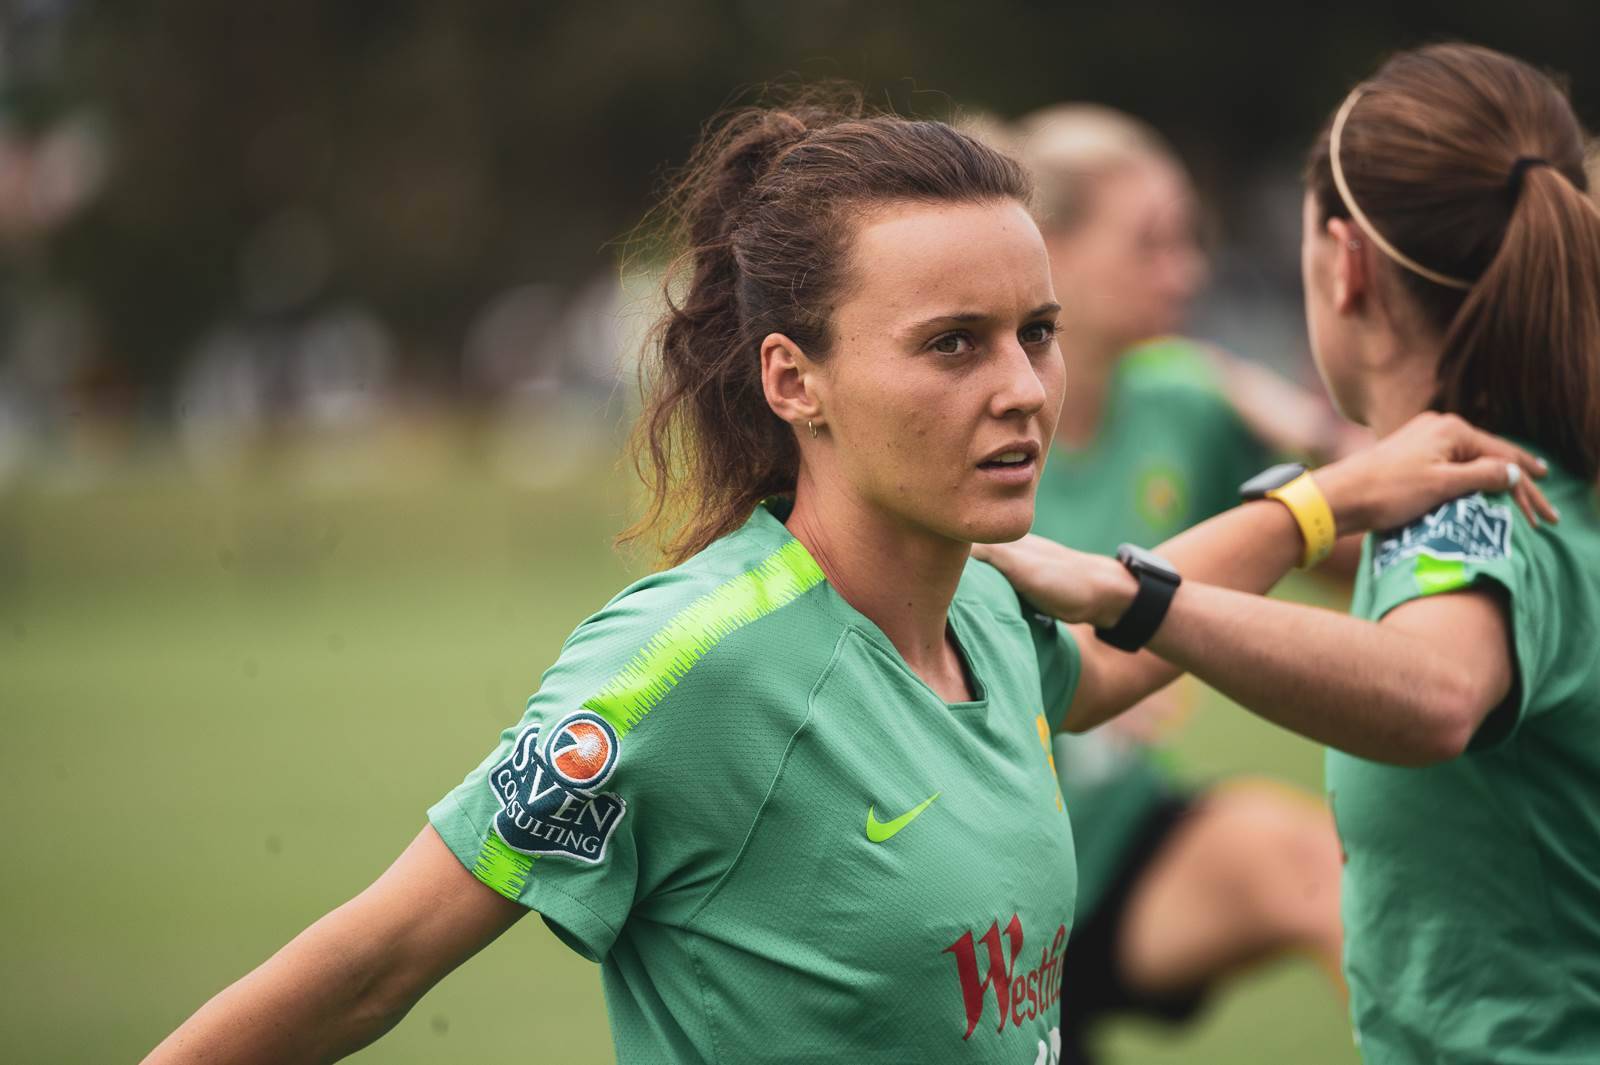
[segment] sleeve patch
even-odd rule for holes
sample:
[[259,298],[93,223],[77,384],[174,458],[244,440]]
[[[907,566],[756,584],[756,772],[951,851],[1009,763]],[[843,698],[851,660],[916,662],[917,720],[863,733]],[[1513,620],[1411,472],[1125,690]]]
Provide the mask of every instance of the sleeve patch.
[[1436,561],[1464,564],[1489,562],[1511,557],[1512,514],[1510,506],[1490,504],[1480,495],[1472,495],[1446,503],[1412,524],[1379,534],[1372,554],[1373,576],[1378,577],[1390,569],[1413,559],[1426,558]]
[[529,724],[517,738],[506,758],[490,771],[487,782],[502,807],[494,819],[494,832],[507,847],[524,855],[558,856],[597,865],[605,858],[606,845],[626,811],[626,802],[617,795],[597,791],[613,773],[618,757],[618,739],[608,720],[591,711],[581,710],[567,716],[549,730],[542,743],[539,723]]

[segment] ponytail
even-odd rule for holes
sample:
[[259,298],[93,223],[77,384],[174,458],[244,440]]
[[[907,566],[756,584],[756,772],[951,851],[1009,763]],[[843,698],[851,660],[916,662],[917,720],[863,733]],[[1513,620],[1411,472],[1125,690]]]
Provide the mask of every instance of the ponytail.
[[[733,528],[733,514],[745,514],[764,497],[792,486],[799,457],[791,432],[766,404],[757,361],[744,358],[738,290],[740,271],[733,240],[748,195],[778,155],[806,134],[806,120],[822,117],[802,111],[766,111],[754,108],[736,112],[699,144],[665,204],[668,223],[681,254],[670,264],[663,288],[667,310],[651,329],[640,368],[640,385],[645,401],[631,440],[632,464],[651,495],[647,513],[617,539],[625,545],[654,532],[661,555],[674,563]],[[672,513],[672,502],[682,500],[681,485],[693,485],[698,505],[684,513]],[[681,299],[673,293],[688,274]],[[675,533],[659,532],[676,523]]]
[[[1513,57],[1476,46],[1445,43],[1398,54],[1352,93],[1311,151],[1306,177],[1321,220],[1362,212],[1403,287],[1443,339],[1433,405],[1495,432],[1526,439],[1586,481],[1600,476],[1600,210],[1590,190],[1585,154],[1589,142],[1558,82]],[[1341,131],[1337,172],[1329,143],[1334,126]]]
[[1456,411],[1496,431],[1543,443],[1564,466],[1590,481],[1600,474],[1600,207],[1574,179],[1548,165],[1527,169],[1499,251],[1465,299],[1444,339],[1436,407]]

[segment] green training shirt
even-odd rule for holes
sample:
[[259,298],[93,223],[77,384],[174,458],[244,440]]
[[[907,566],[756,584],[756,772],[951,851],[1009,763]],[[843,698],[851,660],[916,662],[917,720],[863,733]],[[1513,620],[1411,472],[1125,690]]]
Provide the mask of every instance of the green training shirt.
[[1427,1062],[1547,1065],[1600,1061],[1600,513],[1592,487],[1554,468],[1541,486],[1564,515],[1560,524],[1532,529],[1507,495],[1471,495],[1445,504],[1411,525],[1367,538],[1352,610],[1373,621],[1409,600],[1475,586],[1494,588],[1507,599],[1518,681],[1510,701],[1487,718],[1464,755],[1426,768],[1395,768],[1330,750],[1326,757],[1327,786],[1346,857],[1342,901],[1346,938],[1345,962],[1356,1038],[1369,1065]]
[[560,939],[600,964],[617,1057],[622,1063],[881,1062],[1054,1062],[1063,947],[1070,929],[1076,872],[1071,837],[1047,743],[1077,684],[1079,653],[1065,626],[1025,609],[998,570],[970,562],[948,613],[976,698],[948,705],[914,674],[881,631],[840,597],[777,513],[763,505],[744,526],[679,566],[637,582],[574,631],[522,716],[478,768],[428,812],[432,825],[465,866],[491,888],[541,913]]
[[[1053,447],[1039,484],[1034,532],[1083,551],[1113,555],[1122,541],[1148,548],[1238,503],[1238,486],[1270,463],[1270,453],[1254,438],[1215,383],[1211,364],[1191,341],[1167,338],[1139,346],[1122,356],[1114,372],[1098,437],[1081,450]],[[1055,737],[1055,757],[1078,848],[1080,917],[1092,913],[1116,874],[1144,816],[1170,788],[1164,773],[1145,750],[1099,730],[1079,735],[1062,734]]]

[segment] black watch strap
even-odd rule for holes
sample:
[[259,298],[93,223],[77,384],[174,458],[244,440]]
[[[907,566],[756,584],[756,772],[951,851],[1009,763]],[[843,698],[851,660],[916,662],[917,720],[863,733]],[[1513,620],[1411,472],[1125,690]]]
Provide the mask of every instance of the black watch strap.
[[1134,599],[1122,617],[1110,628],[1095,627],[1095,634],[1098,639],[1124,651],[1133,652],[1142,648],[1162,625],[1182,578],[1162,559],[1133,545],[1122,544],[1117,557],[1138,581],[1138,590]]

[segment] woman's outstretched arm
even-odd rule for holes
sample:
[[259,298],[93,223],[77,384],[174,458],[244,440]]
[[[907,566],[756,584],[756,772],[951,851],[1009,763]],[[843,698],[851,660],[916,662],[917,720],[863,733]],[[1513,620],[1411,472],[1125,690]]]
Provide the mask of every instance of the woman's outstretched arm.
[[[1373,699],[1374,691],[1355,682],[1353,645],[1332,646],[1330,642],[1348,637],[1350,626],[1372,625],[1336,614],[1248,597],[1216,603],[1200,585],[1263,594],[1296,564],[1303,548],[1298,526],[1282,504],[1266,501],[1238,506],[1157,547],[1186,579],[1160,633],[1147,650],[1129,655],[1094,639],[1092,624],[1111,625],[1122,615],[1137,589],[1132,578],[1116,560],[1079,553],[1038,537],[975,549],[974,553],[998,566],[1034,605],[1082,628],[1077,632],[1083,672],[1064,724],[1076,732],[1108,720],[1189,669],[1230,694],[1243,692],[1268,645],[1291,638],[1322,640],[1287,649],[1296,660],[1284,664],[1269,697],[1244,704],[1271,717],[1287,690],[1298,694],[1312,679],[1324,683],[1332,699]],[[1424,414],[1376,446],[1318,471],[1315,476],[1334,512],[1341,533],[1401,525],[1442,502],[1475,491],[1507,490],[1507,462],[1516,462],[1527,474],[1538,475],[1543,469],[1537,457],[1448,415]],[[1514,486],[1516,498],[1532,522],[1557,516],[1526,475]],[[1412,722],[1427,733],[1424,747],[1389,758],[1418,762],[1450,745],[1421,722]],[[1386,678],[1411,677],[1404,639],[1386,642],[1396,660]],[[1431,714],[1435,708],[1410,706],[1422,693],[1404,683],[1391,693],[1410,708]],[[1227,614],[1230,601],[1236,609],[1249,602],[1249,615]],[[1320,622],[1343,632],[1302,631]],[[1418,603],[1392,612],[1397,620],[1417,610]],[[1286,727],[1305,733],[1305,721],[1281,721]],[[1179,633],[1196,642],[1174,647],[1170,641]],[[1193,622],[1188,628],[1171,627],[1181,615]],[[1483,597],[1476,593],[1445,597],[1454,601]],[[1350,749],[1347,734],[1336,745]],[[1501,635],[1499,655],[1507,655]]]
[[487,888],[463,868],[431,826],[425,827],[387,871],[359,895],[313,924],[261,965],[213,997],[144,1059],[147,1065],[333,1062],[367,1045],[392,1028],[435,983],[510,927],[527,909]]
[[1504,602],[1490,590],[1464,590],[1406,602],[1375,622],[1309,606],[1278,601],[1203,584],[1184,585],[1150,648],[1174,665],[1187,670],[1262,717],[1310,739],[1374,761],[1417,767],[1460,756],[1487,715],[1507,698],[1515,678],[1510,631]]

